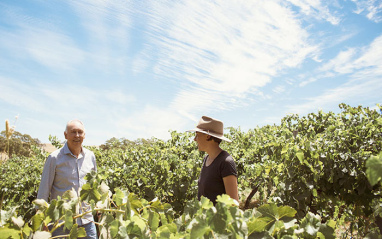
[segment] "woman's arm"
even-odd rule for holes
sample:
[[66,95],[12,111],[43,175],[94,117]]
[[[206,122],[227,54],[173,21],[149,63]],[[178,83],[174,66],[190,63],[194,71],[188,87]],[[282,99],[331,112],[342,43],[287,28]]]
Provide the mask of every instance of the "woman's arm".
[[231,175],[224,177],[223,180],[226,192],[226,194],[230,196],[232,198],[238,201],[239,203],[238,192],[237,177],[234,175]]

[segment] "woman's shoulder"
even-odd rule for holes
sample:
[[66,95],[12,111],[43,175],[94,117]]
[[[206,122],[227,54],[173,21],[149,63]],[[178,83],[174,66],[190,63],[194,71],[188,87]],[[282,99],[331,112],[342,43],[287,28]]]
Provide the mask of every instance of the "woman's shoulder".
[[219,157],[223,160],[221,161],[229,162],[234,161],[233,157],[226,151],[224,150],[220,153]]
[[219,164],[222,171],[223,170],[228,170],[230,172],[236,172],[236,164],[233,158],[228,152],[224,151],[221,154],[221,159]]

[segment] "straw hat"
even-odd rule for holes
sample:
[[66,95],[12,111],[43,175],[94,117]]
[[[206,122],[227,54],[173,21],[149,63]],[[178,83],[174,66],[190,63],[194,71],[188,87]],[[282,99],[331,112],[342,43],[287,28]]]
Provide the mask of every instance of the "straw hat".
[[202,116],[197,125],[195,129],[191,130],[187,130],[190,132],[199,132],[210,135],[228,142],[232,142],[231,140],[223,136],[223,122],[219,120],[206,116]]

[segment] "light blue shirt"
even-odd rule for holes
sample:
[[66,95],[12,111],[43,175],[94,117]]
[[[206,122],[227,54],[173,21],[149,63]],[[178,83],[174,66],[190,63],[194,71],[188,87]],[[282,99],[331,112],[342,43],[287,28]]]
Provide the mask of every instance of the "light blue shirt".
[[[52,200],[57,198],[57,196],[61,196],[68,190],[74,189],[78,196],[80,196],[80,189],[87,181],[84,179],[85,175],[93,170],[97,171],[96,161],[94,153],[91,151],[82,147],[82,150],[78,157],[74,156],[69,149],[66,143],[62,148],[55,151],[49,155],[45,163],[39,188],[37,198],[39,199],[43,199],[49,203],[48,199]],[[77,221],[78,225],[86,224],[94,220],[93,215],[89,213]],[[82,208],[86,208],[85,211],[89,210],[90,206],[83,203]],[[79,213],[82,213],[81,207]]]

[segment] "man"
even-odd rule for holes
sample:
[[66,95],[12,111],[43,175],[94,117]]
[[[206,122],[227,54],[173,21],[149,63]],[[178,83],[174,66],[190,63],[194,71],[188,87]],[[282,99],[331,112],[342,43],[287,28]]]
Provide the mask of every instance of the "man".
[[237,172],[235,162],[230,154],[220,148],[220,144],[223,139],[228,142],[232,142],[229,139],[223,136],[223,122],[206,116],[202,116],[195,129],[189,131],[197,132],[194,139],[197,143],[199,151],[203,151],[207,153],[203,160],[201,172],[198,182],[198,199],[200,200],[201,196],[204,196],[208,198],[216,205],[216,199],[218,195],[226,194],[237,201],[239,200],[238,195]]
[[[83,140],[85,139],[85,129],[83,123],[78,120],[72,120],[67,123],[64,134],[67,141],[63,147],[49,155],[45,163],[39,188],[37,198],[39,199],[43,199],[48,202],[48,199],[52,200],[57,198],[57,196],[61,196],[68,190],[73,190],[77,192],[77,196],[80,196],[80,189],[86,182],[84,178],[87,174],[93,170],[96,171],[97,169],[95,156],[93,152],[82,147]],[[81,218],[77,219],[77,223],[80,227],[84,227],[88,238],[97,238],[97,235],[93,217],[90,212]],[[53,232],[53,236],[64,235],[70,233],[60,228]],[[80,209],[79,213],[82,213],[81,209],[90,207],[83,203]]]

